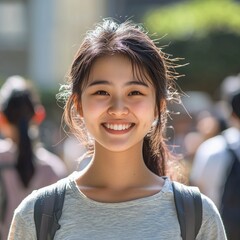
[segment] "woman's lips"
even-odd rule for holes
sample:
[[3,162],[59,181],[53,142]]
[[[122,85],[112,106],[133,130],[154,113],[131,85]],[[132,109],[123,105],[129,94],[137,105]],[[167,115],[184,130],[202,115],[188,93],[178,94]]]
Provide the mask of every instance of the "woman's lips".
[[133,123],[104,123],[102,124],[103,126],[108,132],[117,134],[118,133],[120,134],[128,132],[135,124]]

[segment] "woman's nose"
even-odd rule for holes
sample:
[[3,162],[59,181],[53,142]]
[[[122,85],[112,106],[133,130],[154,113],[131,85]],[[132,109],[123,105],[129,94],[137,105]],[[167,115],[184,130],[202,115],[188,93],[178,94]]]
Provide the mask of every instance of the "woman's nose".
[[111,104],[109,108],[108,109],[108,114],[115,116],[120,116],[125,115],[129,113],[129,110],[124,100],[120,99],[113,99],[111,102]]

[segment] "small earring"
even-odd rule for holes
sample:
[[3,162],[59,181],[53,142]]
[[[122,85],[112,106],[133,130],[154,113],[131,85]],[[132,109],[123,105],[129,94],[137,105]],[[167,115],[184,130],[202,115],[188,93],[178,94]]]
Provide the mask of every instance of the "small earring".
[[158,123],[158,119],[155,119],[152,124],[152,127],[155,127],[157,124]]

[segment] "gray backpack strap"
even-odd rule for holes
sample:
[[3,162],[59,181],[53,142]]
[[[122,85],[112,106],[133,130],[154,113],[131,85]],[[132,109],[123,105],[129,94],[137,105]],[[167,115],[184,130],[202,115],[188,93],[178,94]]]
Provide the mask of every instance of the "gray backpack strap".
[[52,240],[54,237],[56,231],[61,227],[58,222],[61,216],[64,200],[66,188],[66,181],[67,180],[63,179],[58,182],[59,183],[54,184],[54,187],[50,188],[47,187],[42,189],[42,190],[39,194],[34,206],[34,218],[36,230],[37,240]]
[[177,212],[177,215],[180,226],[182,239],[185,240],[194,240],[196,237],[200,229],[202,222],[202,203],[201,194],[198,188],[196,187],[192,187],[186,186],[177,182],[173,182],[172,187],[173,185],[174,199]]

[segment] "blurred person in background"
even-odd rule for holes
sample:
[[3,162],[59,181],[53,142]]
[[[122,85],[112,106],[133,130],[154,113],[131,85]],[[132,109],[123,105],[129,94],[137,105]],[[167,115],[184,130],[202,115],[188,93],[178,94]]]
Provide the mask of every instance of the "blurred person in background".
[[41,146],[40,142],[34,141],[33,137],[37,132],[37,126],[44,120],[45,114],[44,108],[40,103],[37,95],[26,80],[20,76],[10,76],[3,85],[0,90],[0,130],[2,137],[0,140],[0,223],[0,239],[6,240],[14,210],[25,197],[34,190],[53,183],[61,178],[66,176],[66,169],[61,159],[57,156],[51,153]]
[[195,122],[195,129],[186,134],[184,138],[185,154],[184,159],[188,162],[189,166],[190,170],[192,166],[192,162],[195,156],[197,150],[201,143],[219,134],[227,128],[227,124],[224,118],[220,112],[218,114],[214,104],[212,108],[215,110],[204,110],[197,114]]
[[174,113],[173,120],[173,127],[169,129],[167,135],[170,140],[168,143],[171,150],[174,154],[179,155],[184,160],[181,163],[181,170],[186,184],[189,184],[189,175],[191,171],[192,163],[195,154],[197,149],[201,143],[205,140],[218,134],[221,132],[222,127],[220,115],[216,109],[215,111],[214,103],[211,98],[209,94],[201,91],[187,91],[181,98],[183,105],[179,106],[176,104],[172,106],[169,106],[170,111]]
[[[229,128],[225,130],[220,134],[203,142],[197,150],[193,163],[190,179],[191,184],[198,186],[204,194],[211,198],[219,209],[222,216],[226,231],[229,240],[239,240],[240,238],[240,180],[240,87],[227,92],[228,87],[226,88],[225,80],[222,85],[224,92],[224,100],[228,96],[229,109],[231,109],[228,122]],[[240,85],[240,79],[238,75],[235,79],[236,79],[239,87]]]
[[[173,116],[170,116],[169,122],[173,125],[169,128],[167,134],[169,140],[168,143],[172,148],[172,151],[177,154],[181,153],[184,157],[188,155],[188,147],[185,143],[185,139],[188,133],[195,132],[199,131],[196,131],[197,117],[200,112],[207,111],[212,107],[212,100],[208,94],[200,91],[188,91],[181,96],[182,106],[176,103],[172,104],[169,104],[168,109]],[[198,133],[197,136],[191,136],[194,141],[198,141]]]

